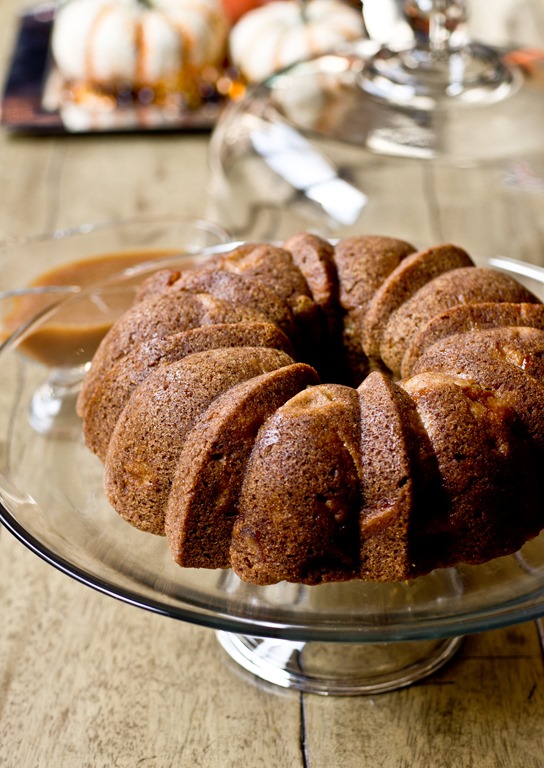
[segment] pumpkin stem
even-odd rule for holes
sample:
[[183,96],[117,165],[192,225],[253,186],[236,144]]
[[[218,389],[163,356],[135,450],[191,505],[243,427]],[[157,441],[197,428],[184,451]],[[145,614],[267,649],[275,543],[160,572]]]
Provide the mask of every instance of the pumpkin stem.
[[300,12],[302,21],[305,22],[308,20],[307,9],[308,4],[308,0],[299,0],[300,6]]
[[147,9],[151,9],[152,7],[152,0],[137,0],[138,3],[143,7]]

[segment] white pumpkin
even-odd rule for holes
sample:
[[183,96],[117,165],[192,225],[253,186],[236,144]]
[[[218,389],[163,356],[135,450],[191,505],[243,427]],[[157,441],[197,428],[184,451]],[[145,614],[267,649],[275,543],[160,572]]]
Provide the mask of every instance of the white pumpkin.
[[363,38],[364,26],[362,13],[338,0],[309,0],[305,3],[294,0],[277,0],[249,12],[239,20],[230,32],[230,52],[232,61],[246,79],[251,82],[260,81],[279,69],[306,58],[326,52],[344,43]]
[[220,63],[225,51],[228,23],[220,0],[67,0],[57,11],[52,37],[52,53],[61,74],[66,81],[92,84],[111,89],[121,86],[136,88],[160,85],[174,88],[182,72],[199,70],[206,66]]

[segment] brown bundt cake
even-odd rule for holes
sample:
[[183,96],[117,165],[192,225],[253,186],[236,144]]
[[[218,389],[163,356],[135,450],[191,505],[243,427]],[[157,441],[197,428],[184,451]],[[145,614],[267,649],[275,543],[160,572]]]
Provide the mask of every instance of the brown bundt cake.
[[302,233],[280,246],[248,243],[219,254],[187,272],[160,270],[142,285],[132,308],[113,326],[96,353],[77,402],[87,444],[104,462],[106,495],[119,513],[139,529],[166,536],[175,561],[184,567],[231,568],[245,581],[265,585],[284,580],[309,584],[343,580],[400,581],[459,563],[478,564],[515,551],[544,528],[543,490],[538,469],[544,458],[544,305],[524,287],[505,274],[475,265],[463,249],[448,243],[420,251],[404,241],[378,236],[351,237],[332,245],[315,235]]

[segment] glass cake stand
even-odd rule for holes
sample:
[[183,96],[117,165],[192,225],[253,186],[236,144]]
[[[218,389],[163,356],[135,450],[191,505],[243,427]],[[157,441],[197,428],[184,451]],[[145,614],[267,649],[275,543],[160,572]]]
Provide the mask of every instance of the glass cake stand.
[[[51,371],[24,352],[30,338],[88,302],[95,308],[97,323],[108,310],[109,301],[121,291],[133,292],[133,281],[126,275],[62,300],[7,339],[0,348],[0,519],[11,532],[33,552],[69,576],[97,590],[138,607],[176,619],[206,626],[216,631],[222,647],[242,667],[262,679],[279,685],[322,694],[350,694],[375,693],[405,686],[433,672],[454,655],[464,635],[528,620],[544,614],[544,534],[525,545],[520,552],[477,567],[462,566],[435,571],[424,577],[402,583],[378,584],[359,581],[310,587],[285,583],[261,588],[242,582],[230,570],[184,570],[173,563],[164,539],[134,529],[113,511],[103,493],[102,463],[85,447],[75,412],[71,412],[75,429],[62,436],[35,431],[30,417],[33,394]],[[520,275],[522,281],[544,298],[544,278],[539,268],[499,259],[494,265]],[[84,365],[92,355],[81,335],[80,362]]]

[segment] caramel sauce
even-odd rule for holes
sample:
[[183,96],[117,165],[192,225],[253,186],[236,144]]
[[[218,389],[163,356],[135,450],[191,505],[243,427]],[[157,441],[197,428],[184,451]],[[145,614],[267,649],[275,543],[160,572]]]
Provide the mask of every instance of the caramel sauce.
[[[77,297],[55,312],[51,320],[46,321],[22,340],[18,348],[40,362],[52,367],[74,367],[83,365],[89,361],[112,324],[132,303],[136,288],[148,274],[133,276],[81,298]],[[144,262],[158,260],[182,254],[176,250],[115,252],[68,263],[45,272],[32,281],[30,287],[51,286],[78,286],[83,289],[100,284],[119,273]],[[9,303],[8,311],[3,313],[2,340],[8,337],[12,332],[65,297],[62,293],[29,294],[13,298]]]

